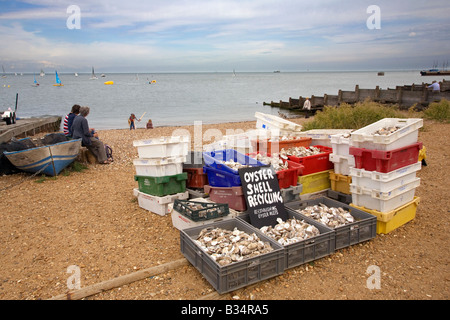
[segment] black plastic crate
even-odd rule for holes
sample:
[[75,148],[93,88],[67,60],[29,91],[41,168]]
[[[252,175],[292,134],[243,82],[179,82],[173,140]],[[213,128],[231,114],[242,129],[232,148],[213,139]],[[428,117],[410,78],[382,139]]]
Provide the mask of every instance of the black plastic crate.
[[173,209],[192,220],[193,221],[203,221],[223,217],[230,213],[228,204],[224,204],[204,202],[196,201],[175,199],[173,206]]
[[[298,214],[293,211],[287,210],[288,220],[294,217],[299,220],[303,220],[308,223],[318,228],[320,233],[319,235],[294,243],[284,246],[283,246],[285,253],[285,263],[286,269],[294,267],[316,260],[334,253],[335,249],[335,232],[331,229],[315,221],[314,220]],[[254,227],[250,224],[250,217],[248,213],[239,216],[236,218],[242,220],[256,230],[260,231],[258,228]]]
[[352,195],[350,194],[345,194],[341,192],[336,191],[329,189],[327,192],[327,197],[338,201],[343,203],[348,204],[352,203]]
[[[284,251],[281,245],[271,239],[249,225],[240,220],[234,218],[209,224],[206,226],[202,226],[185,229],[180,231],[180,242],[181,252],[186,258],[205,278],[214,288],[220,294],[226,293],[266,279],[274,277],[283,273],[285,268],[284,261]],[[222,228],[228,230],[234,230],[235,227],[242,231],[250,234],[255,233],[263,242],[269,242],[274,250],[269,253],[263,254],[224,266],[221,266],[213,260],[211,256],[199,247],[195,242],[202,229],[209,228],[207,229]]]
[[286,208],[298,214],[303,217],[308,217],[294,210],[303,209],[309,206],[317,205],[321,203],[329,207],[341,207],[349,212],[354,217],[356,221],[352,223],[334,228],[335,236],[335,249],[337,250],[372,239],[376,237],[376,230],[377,218],[373,215],[333,199],[326,197],[322,197],[316,199],[292,202],[285,204]]

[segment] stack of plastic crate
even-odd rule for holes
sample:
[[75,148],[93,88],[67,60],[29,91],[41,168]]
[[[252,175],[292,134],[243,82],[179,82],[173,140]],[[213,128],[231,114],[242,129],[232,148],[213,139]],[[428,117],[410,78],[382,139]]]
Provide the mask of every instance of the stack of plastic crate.
[[329,196],[334,199],[343,199],[345,203],[351,203],[351,198],[350,185],[352,181],[350,174],[350,168],[354,167],[355,163],[354,156],[349,153],[350,139],[351,134],[350,133],[342,133],[331,135],[330,140],[332,148],[332,152],[330,155],[330,160],[333,164],[334,170],[330,172],[330,176],[331,188],[328,195]]
[[163,216],[169,213],[169,204],[173,203],[175,199],[186,199],[190,196],[186,189],[186,182],[188,174],[183,171],[183,164],[186,160],[190,144],[190,138],[187,136],[171,136],[134,141],[133,144],[137,149],[139,158],[133,160],[136,172],[135,179],[138,183],[138,188],[134,188],[134,194],[138,199],[139,206],[149,211]]
[[350,187],[352,198],[352,206],[359,208],[377,216],[377,233],[387,233],[406,223],[415,217],[416,208],[420,199],[414,196],[416,189],[420,184],[420,179],[416,175],[421,168],[421,163],[418,161],[422,143],[418,141],[418,131],[423,125],[423,119],[411,119],[386,118],[356,131],[351,134],[349,153],[355,157],[355,167],[349,169],[352,180]]

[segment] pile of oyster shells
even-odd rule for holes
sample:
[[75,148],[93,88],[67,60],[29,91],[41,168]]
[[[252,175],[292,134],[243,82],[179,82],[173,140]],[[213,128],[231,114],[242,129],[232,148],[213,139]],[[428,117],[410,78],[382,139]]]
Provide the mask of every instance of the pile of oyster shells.
[[234,262],[240,261],[273,251],[274,250],[269,242],[263,242],[255,233],[249,234],[235,227],[233,231],[220,228],[208,229],[206,228],[201,231],[198,237],[195,241],[200,247],[202,249],[212,257],[219,265],[224,266]]
[[284,159],[288,159],[288,156],[303,157],[320,154],[324,152],[317,147],[311,146],[307,148],[302,146],[299,147],[294,147],[286,149],[282,148],[280,152],[280,157]]
[[287,245],[301,241],[315,236],[320,234],[318,228],[305,222],[303,220],[299,220],[294,217],[285,221],[279,218],[277,220],[278,224],[273,227],[271,226],[265,226],[260,229],[264,234],[272,238],[282,245]]
[[296,211],[302,214],[312,218],[317,221],[331,228],[335,228],[351,223],[355,222],[355,218],[346,210],[341,207],[329,207],[321,203],[319,205],[309,206],[303,209],[297,209]]
[[232,159],[231,159],[227,161],[222,161],[223,164],[231,168],[232,169],[237,170],[241,168],[245,168],[250,166],[249,165],[245,165],[238,162],[236,162]]
[[302,138],[298,136],[292,136],[290,135],[288,136],[285,135],[281,137],[277,136],[272,137],[269,141],[274,142],[274,141],[278,141],[295,140],[299,140]]
[[275,171],[285,170],[288,169],[288,164],[281,159],[280,158],[278,153],[275,153],[269,157],[269,156],[262,154],[258,153],[254,158],[258,161],[268,165],[272,165]]
[[384,127],[379,129],[372,134],[376,135],[388,135],[393,133],[401,128],[402,127],[397,126],[394,126],[390,127]]

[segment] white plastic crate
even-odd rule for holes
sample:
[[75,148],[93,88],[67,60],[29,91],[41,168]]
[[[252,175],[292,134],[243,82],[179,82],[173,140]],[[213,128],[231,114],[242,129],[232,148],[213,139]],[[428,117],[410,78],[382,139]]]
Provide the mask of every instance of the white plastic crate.
[[190,149],[190,136],[169,136],[167,137],[163,137],[134,141],[133,146],[137,147],[139,158],[161,158],[166,157],[187,156]]
[[311,145],[320,145],[330,147],[332,147],[331,141],[331,137],[335,135],[342,134],[348,134],[352,132],[354,130],[350,129],[312,129],[314,130],[310,130],[302,132],[301,132],[300,136],[303,137],[308,137],[312,138]]
[[398,169],[387,173],[383,173],[374,171],[368,171],[363,169],[351,168],[349,174],[352,178],[352,182],[351,191],[353,192],[360,193],[359,189],[363,188],[377,190],[381,192],[387,192],[389,191],[407,184],[415,180],[418,171],[421,170],[421,162],[417,162],[417,163],[407,166]]
[[261,113],[262,112],[255,112],[255,116],[257,120],[256,127],[258,129],[264,129],[268,130],[277,129],[281,131],[280,133],[283,133],[291,131],[298,132],[302,131],[302,126],[293,122],[279,117],[274,115]]
[[332,135],[330,137],[331,146],[333,150],[333,154],[347,156],[349,156],[350,138],[350,133],[342,133],[338,134]]
[[350,173],[350,169],[355,166],[355,159],[353,155],[340,155],[332,153],[331,153],[329,157],[329,159],[334,165],[334,170],[336,174],[347,175],[351,174]]
[[186,160],[186,156],[177,156],[179,157],[160,158],[138,159],[134,159],[133,162],[137,175],[142,176],[150,176],[155,177],[168,176],[180,174],[183,172],[183,164]]
[[181,193],[160,197],[151,195],[141,192],[136,187],[133,191],[133,195],[137,197],[139,206],[144,209],[152,212],[159,215],[164,216],[170,213],[172,207],[168,206],[174,202],[176,198],[182,200],[188,199],[189,195],[188,191]]
[[[395,118],[385,118],[351,133],[350,145],[359,148],[371,149],[376,150],[389,151],[404,147],[418,142],[418,131],[423,125],[423,119],[419,119],[411,118],[407,119]],[[383,135],[373,134],[380,129],[395,126],[401,127],[400,129],[388,135]]]
[[[356,206],[364,207],[368,209],[376,210],[382,212],[388,212],[397,208],[413,200],[414,198],[416,188],[420,186],[420,178],[417,178],[409,183],[400,187],[387,192],[381,192],[377,190],[364,188],[359,188],[358,193],[352,192],[352,203]],[[349,185],[352,191],[352,184]]]

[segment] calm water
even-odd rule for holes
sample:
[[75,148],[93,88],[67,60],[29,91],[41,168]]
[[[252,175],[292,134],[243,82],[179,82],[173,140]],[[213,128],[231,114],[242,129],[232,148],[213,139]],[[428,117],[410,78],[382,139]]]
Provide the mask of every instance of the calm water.
[[[15,108],[16,92],[19,95],[17,117],[30,117],[46,115],[66,116],[74,103],[90,106],[91,110],[88,119],[90,126],[99,129],[119,129],[128,127],[127,119],[132,112],[139,118],[146,111],[143,121],[137,123],[138,128],[143,128],[150,117],[155,126],[193,125],[195,120],[205,123],[213,123],[255,120],[255,111],[277,114],[279,109],[263,106],[263,102],[277,101],[314,95],[337,94],[339,89],[346,90],[354,90],[356,84],[365,89],[374,89],[377,85],[384,89],[402,85],[442,80],[443,76],[439,78],[420,76],[419,71],[397,72],[385,72],[385,76],[378,76],[376,72],[352,72],[256,73],[216,73],[150,74],[107,74],[105,78],[90,80],[90,74],[81,74],[77,77],[72,74],[59,74],[64,87],[54,87],[55,79],[54,73],[47,73],[43,78],[36,74],[36,80],[40,83],[40,87],[33,87],[33,75],[28,74],[15,76],[11,75],[0,79],[0,110],[5,110],[9,107]],[[114,81],[114,85],[105,85],[104,81]],[[149,84],[153,79],[157,83]]]

